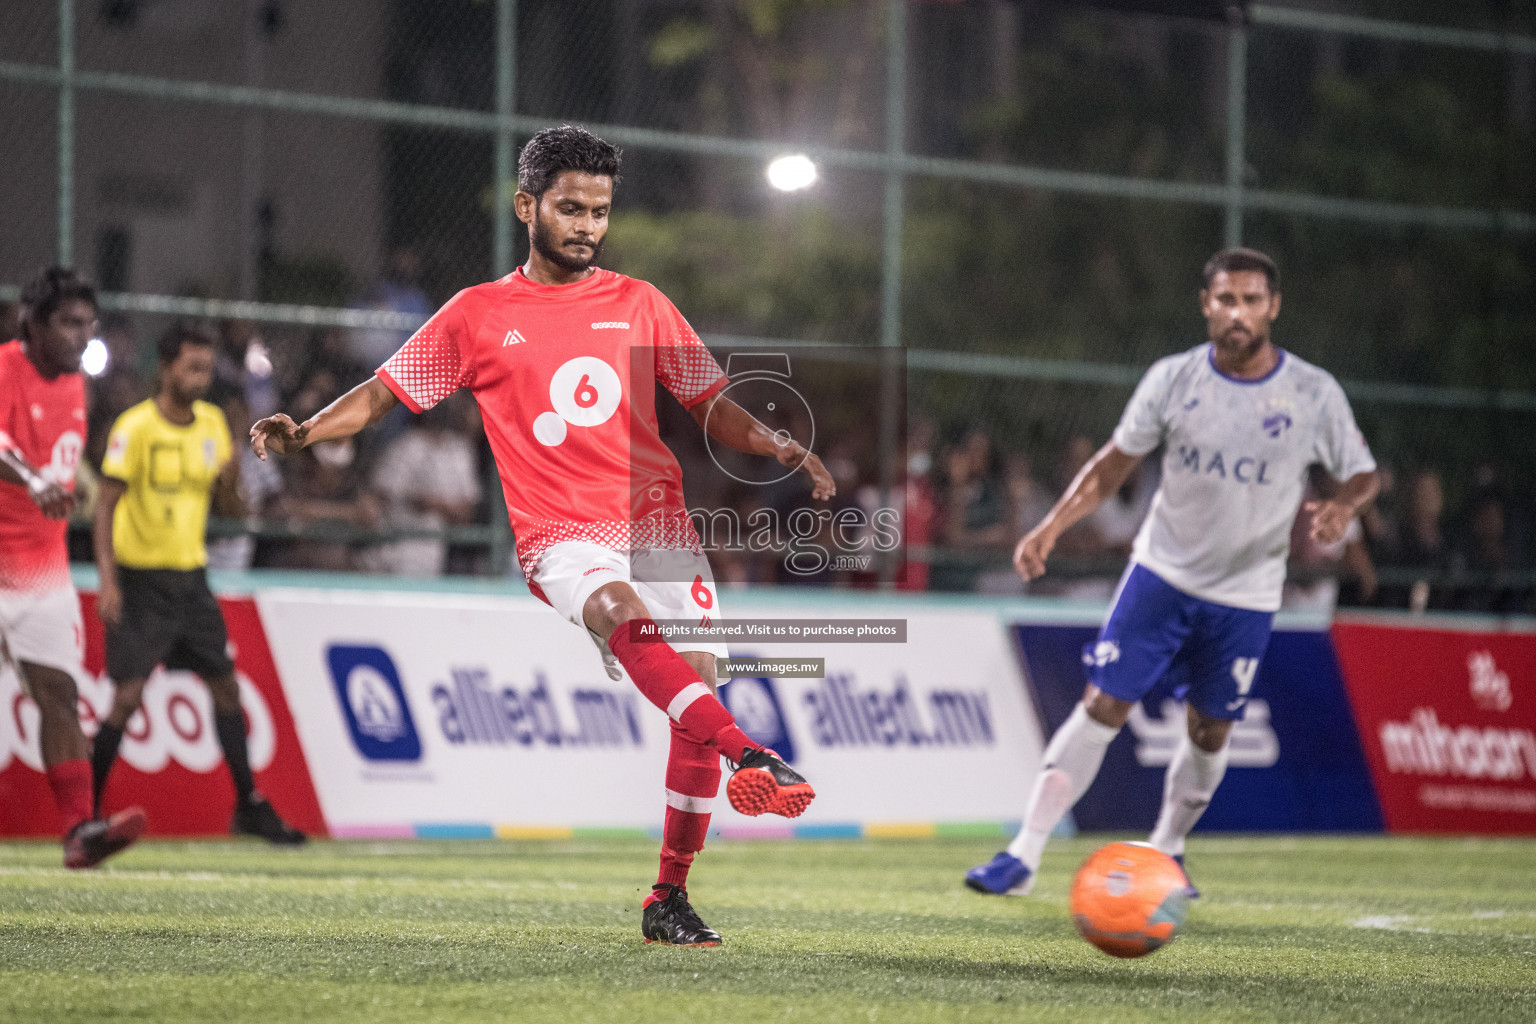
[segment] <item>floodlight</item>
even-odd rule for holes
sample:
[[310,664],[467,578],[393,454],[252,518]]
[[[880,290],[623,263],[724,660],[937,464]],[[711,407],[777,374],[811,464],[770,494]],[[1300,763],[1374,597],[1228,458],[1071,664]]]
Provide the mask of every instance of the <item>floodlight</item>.
[[101,337],[93,337],[88,342],[82,354],[81,361],[81,368],[88,376],[97,377],[104,373],[110,360],[110,351]]
[[811,186],[818,180],[818,170],[814,162],[805,154],[788,154],[777,157],[769,163],[766,173],[769,183],[776,189],[786,192],[801,191]]

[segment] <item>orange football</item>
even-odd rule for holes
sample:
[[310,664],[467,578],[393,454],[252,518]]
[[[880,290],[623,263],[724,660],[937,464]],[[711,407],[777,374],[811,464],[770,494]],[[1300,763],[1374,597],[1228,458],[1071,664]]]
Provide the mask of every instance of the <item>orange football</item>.
[[1147,844],[1138,842],[1115,842],[1098,849],[1082,865],[1075,876],[1070,893],[1070,909],[1079,932],[1088,941],[1107,954],[1127,958],[1141,957],[1171,942],[1184,922],[1188,907],[1185,876],[1176,861]]

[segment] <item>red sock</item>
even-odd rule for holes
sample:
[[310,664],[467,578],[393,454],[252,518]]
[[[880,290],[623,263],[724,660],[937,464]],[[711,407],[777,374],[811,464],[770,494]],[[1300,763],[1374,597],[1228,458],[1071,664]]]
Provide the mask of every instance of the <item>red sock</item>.
[[63,820],[66,834],[79,824],[90,819],[92,815],[92,771],[89,762],[84,759],[75,759],[47,766],[46,777]]
[[657,884],[685,887],[689,869],[696,853],[703,850],[714,800],[718,792],[722,774],[718,750],[713,746],[699,743],[689,738],[681,727],[673,724],[666,778],[666,808]]
[[709,690],[689,664],[664,640],[634,640],[648,625],[652,636],[659,636],[653,619],[636,619],[622,625],[607,639],[610,649],[644,696],[668,714],[692,740],[700,744],[712,744],[731,761],[739,763],[746,748],[758,746],[736,724],[730,713]]

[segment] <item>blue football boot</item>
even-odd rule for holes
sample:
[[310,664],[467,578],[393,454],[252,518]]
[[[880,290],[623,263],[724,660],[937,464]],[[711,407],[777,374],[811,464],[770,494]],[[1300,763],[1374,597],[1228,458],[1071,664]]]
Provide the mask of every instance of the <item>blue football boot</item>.
[[995,895],[1026,895],[1032,890],[1035,874],[1019,859],[1005,851],[999,853],[988,863],[974,868],[967,872],[964,882],[966,886],[980,893]]
[[1183,854],[1173,855],[1172,859],[1177,863],[1184,874],[1185,882],[1185,894],[1190,899],[1196,899],[1200,898],[1200,892],[1193,884],[1187,871]]

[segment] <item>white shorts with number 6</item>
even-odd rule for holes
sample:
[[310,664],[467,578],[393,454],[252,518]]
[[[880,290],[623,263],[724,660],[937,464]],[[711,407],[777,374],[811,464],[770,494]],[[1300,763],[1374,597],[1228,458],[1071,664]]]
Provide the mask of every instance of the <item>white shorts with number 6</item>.
[[[586,630],[583,613],[587,600],[600,588],[612,582],[629,582],[655,620],[672,619],[698,624],[705,619],[715,623],[721,616],[718,593],[706,556],[688,550],[660,550],[618,551],[582,541],[571,541],[554,544],[540,558],[532,578],[552,607],[570,622]],[[680,639],[671,643],[675,650],[708,652],[722,659],[729,656],[726,644]],[[600,652],[609,677],[619,679],[619,665],[605,642],[587,630]]]

